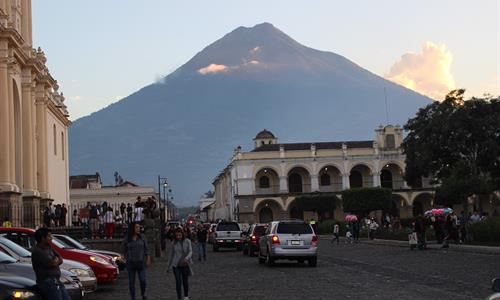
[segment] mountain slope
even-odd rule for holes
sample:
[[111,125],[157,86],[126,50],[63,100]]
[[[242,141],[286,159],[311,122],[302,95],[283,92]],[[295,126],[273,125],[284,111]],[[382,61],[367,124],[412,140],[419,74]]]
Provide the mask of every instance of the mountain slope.
[[279,136],[281,142],[359,139],[372,139],[374,127],[385,122],[384,88],[386,89],[391,123],[402,124],[430,99],[375,75],[337,54],[317,50],[303,46],[270,24],[264,23],[250,28],[240,27],[205,48],[186,63],[159,83],[150,85],[106,108],[76,121],[70,129],[70,166],[72,174],[99,172],[110,181],[116,169],[126,178],[142,184],[154,185],[157,174],[170,177],[178,206],[193,204],[203,192],[210,188],[211,180],[227,163],[234,148],[239,144],[248,150],[256,133],[265,127]]

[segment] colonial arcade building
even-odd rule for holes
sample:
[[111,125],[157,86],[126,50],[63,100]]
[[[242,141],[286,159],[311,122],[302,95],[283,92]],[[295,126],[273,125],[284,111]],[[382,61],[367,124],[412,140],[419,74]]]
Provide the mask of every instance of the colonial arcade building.
[[67,130],[70,123],[63,96],[58,90],[58,84],[48,71],[45,54],[41,49],[35,50],[32,45],[31,0],[0,0],[0,219],[9,218],[15,225],[34,226],[40,223],[40,211],[48,202],[67,203],[69,199],[68,174]]
[[[422,212],[432,206],[433,190],[427,180],[423,179],[419,186],[409,187],[403,178],[405,159],[400,146],[403,140],[402,127],[389,125],[375,129],[375,140],[359,141],[304,143],[278,143],[278,139],[270,131],[262,130],[254,139],[254,149],[248,152],[241,151],[241,147],[236,148],[230,163],[216,178],[213,183],[215,187],[215,205],[213,218],[230,219],[248,223],[261,222],[287,218],[305,218],[305,212],[299,211],[296,199],[305,195],[316,195],[336,193],[340,196],[341,190],[357,187],[385,187],[393,190],[393,207],[390,212],[393,216],[408,217]],[[334,211],[334,216],[327,217],[343,218],[343,212],[340,204]]]

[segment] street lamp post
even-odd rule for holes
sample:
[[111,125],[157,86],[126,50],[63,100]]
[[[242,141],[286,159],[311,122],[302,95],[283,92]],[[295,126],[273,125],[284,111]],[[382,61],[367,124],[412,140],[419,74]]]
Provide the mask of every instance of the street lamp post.
[[[167,195],[166,188],[169,187],[168,180],[166,177],[162,177],[158,174],[158,192],[160,195],[160,212],[161,212],[160,216],[162,223],[164,223],[169,220],[168,219],[167,211],[168,209],[167,201],[168,201]],[[163,197],[162,199],[161,190],[161,186],[163,186]],[[163,210],[162,208],[163,205]]]

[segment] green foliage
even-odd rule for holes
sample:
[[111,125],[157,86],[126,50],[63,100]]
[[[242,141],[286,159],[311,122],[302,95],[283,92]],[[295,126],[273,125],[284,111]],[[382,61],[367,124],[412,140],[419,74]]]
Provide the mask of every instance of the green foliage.
[[337,195],[333,193],[312,193],[308,194],[304,194],[295,198],[295,202],[299,211],[306,211],[325,212],[329,212],[334,211],[337,206],[337,203],[339,199]]
[[437,182],[441,184],[440,197],[449,204],[465,203],[464,199],[472,195],[482,193],[490,193],[494,190],[500,188],[500,125],[500,98],[485,97],[481,98],[473,98],[464,102],[463,95],[466,90],[456,90],[447,95],[443,102],[435,102],[419,110],[415,118],[410,119],[404,127],[408,134],[402,145],[406,158],[405,178],[412,187],[423,176],[431,176]]
[[500,243],[500,220],[499,216],[494,218],[488,218],[485,220],[471,224],[471,229],[474,242],[485,243]]
[[392,203],[391,196],[392,198],[392,192],[390,189],[375,187],[377,188],[355,188],[342,191],[342,198],[343,208],[345,212],[356,213],[366,213],[377,210],[389,211],[391,207]]
[[344,236],[345,234],[346,228],[346,224],[344,221],[328,220],[323,220],[318,226],[318,233],[321,234],[329,235],[333,235],[333,228],[334,224],[338,223],[339,225],[339,232],[340,236]]

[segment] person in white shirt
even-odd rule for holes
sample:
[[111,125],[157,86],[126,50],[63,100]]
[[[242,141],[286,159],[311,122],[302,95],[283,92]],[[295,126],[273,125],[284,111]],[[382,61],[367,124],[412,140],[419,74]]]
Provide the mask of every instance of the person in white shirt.
[[136,206],[134,210],[134,222],[138,223],[142,223],[142,222],[144,219],[143,210],[145,209],[141,206],[143,205],[137,205],[137,203],[136,202]]
[[369,230],[370,234],[370,239],[373,240],[375,235],[375,233],[379,226],[375,220],[373,219],[372,219],[369,226],[370,232]]
[[112,239],[114,234],[115,224],[115,219],[113,211],[114,210],[110,207],[108,207],[107,211],[104,215],[103,220],[104,218],[105,230],[105,238],[108,239]]
[[336,241],[338,245],[339,243],[339,228],[340,230],[338,223],[335,223],[333,227],[333,239],[332,237],[331,243],[335,243],[333,242]]

